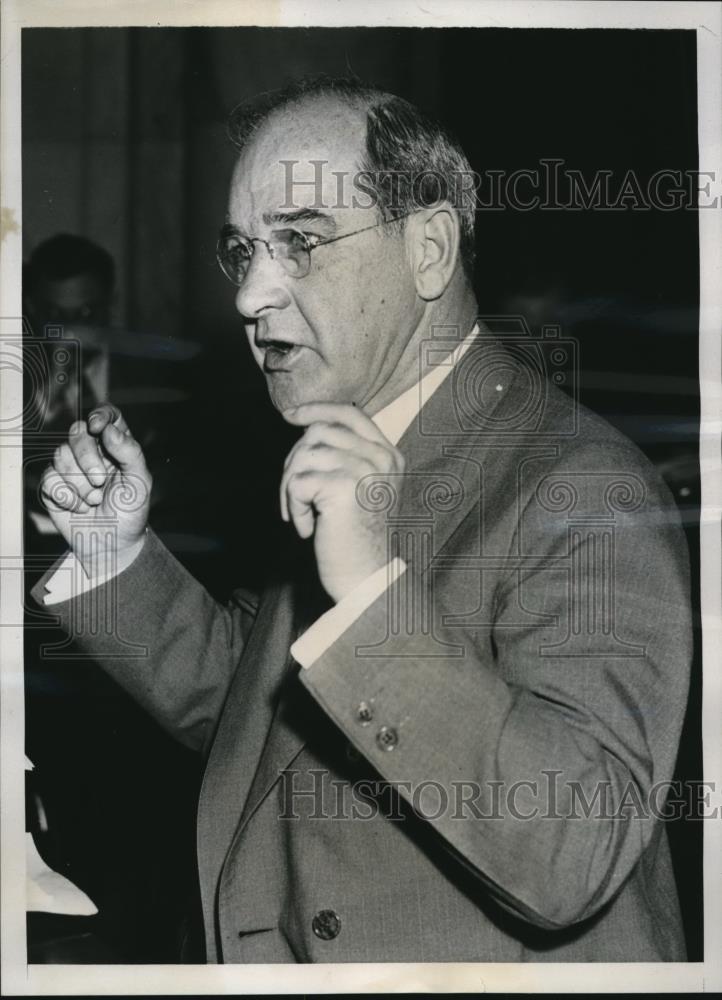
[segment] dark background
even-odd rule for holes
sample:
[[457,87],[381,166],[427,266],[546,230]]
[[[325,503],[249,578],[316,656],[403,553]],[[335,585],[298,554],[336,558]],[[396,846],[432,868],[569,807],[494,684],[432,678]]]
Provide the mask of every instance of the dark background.
[[[172,405],[160,395],[149,413],[174,429],[153,461],[161,495],[153,524],[182,561],[219,597],[239,583],[258,583],[263,575],[263,541],[278,528],[276,486],[288,439],[251,360],[229,286],[214,262],[215,239],[223,220],[233,152],[225,136],[225,117],[237,102],[304,73],[355,74],[418,103],[456,131],[476,171],[537,169],[541,158],[560,158],[591,181],[596,170],[611,169],[618,183],[629,169],[643,182],[658,169],[695,170],[697,165],[695,33],[688,31],[447,29],[25,29],[23,33],[23,235],[26,255],[42,240],[60,231],[82,234],[110,250],[119,270],[114,320],[120,327],[198,345],[193,362],[168,363],[163,379],[177,390]],[[580,399],[622,429],[657,463],[680,504],[690,545],[698,622],[698,243],[695,211],[516,211],[509,208],[477,215],[477,290],[482,314],[522,313],[534,331],[547,322],[580,342]],[[47,858],[89,892],[101,911],[81,931],[100,940],[111,961],[175,962],[182,916],[195,897],[193,814],[201,769],[91,666],[71,662],[50,666],[37,655],[37,634],[29,630],[26,648],[28,749],[55,834],[47,843]],[[702,959],[701,822],[669,823],[691,960]],[[678,764],[679,778],[701,779],[699,626],[692,690]]]

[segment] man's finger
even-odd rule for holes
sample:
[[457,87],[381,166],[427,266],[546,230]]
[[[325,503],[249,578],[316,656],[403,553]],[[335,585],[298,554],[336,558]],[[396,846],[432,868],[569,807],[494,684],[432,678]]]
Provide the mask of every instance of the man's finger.
[[108,402],[95,407],[90,413],[88,417],[88,430],[95,436],[99,436],[109,424],[115,425],[121,432],[128,433],[128,427],[120,410],[113,404]]
[[47,509],[52,512],[67,511],[72,512],[87,513],[90,508],[71,484],[52,467],[48,467],[42,477],[40,487],[41,498]]
[[113,424],[107,423],[102,433],[101,441],[108,454],[122,471],[131,472],[143,477],[147,473],[145,461],[141,447],[128,431],[124,433]]
[[97,439],[88,433],[85,421],[77,421],[70,427],[69,444],[76,463],[94,487],[102,487],[106,481],[107,470],[99,449]]
[[282,517],[284,521],[288,521],[290,514],[290,505],[288,501],[288,486],[291,479],[294,475],[311,471],[332,471],[340,468],[345,457],[335,449],[321,447],[312,449],[300,449],[294,452],[293,456],[283,473],[280,485],[280,497]]
[[292,475],[289,481],[287,493],[288,507],[288,515],[300,537],[305,539],[313,535],[315,524],[315,514],[312,501],[318,492],[320,486],[317,474],[312,472],[301,472]]
[[333,448],[367,460],[374,468],[381,472],[389,471],[394,461],[393,453],[395,449],[387,442],[385,445],[376,440],[362,437],[345,425],[317,422],[308,426],[302,438],[296,444],[287,458],[284,467],[288,466],[295,452],[305,449],[315,449],[323,446]]
[[294,455],[292,460],[285,469],[281,480],[280,491],[282,518],[287,521],[289,517],[288,488],[291,478],[303,473],[326,474],[338,474],[339,481],[349,478],[356,482],[376,469],[369,456],[324,445],[311,447],[299,449]]
[[53,468],[73,489],[76,494],[84,500],[94,501],[89,499],[90,493],[102,494],[102,490],[96,487],[76,461],[72,448],[68,442],[64,442],[55,451],[53,458]]

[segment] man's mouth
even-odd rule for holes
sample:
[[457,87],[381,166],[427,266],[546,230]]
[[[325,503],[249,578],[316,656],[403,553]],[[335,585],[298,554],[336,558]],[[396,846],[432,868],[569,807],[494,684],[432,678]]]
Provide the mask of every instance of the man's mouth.
[[265,372],[284,371],[291,367],[303,349],[301,345],[281,340],[265,339],[260,346],[264,352],[264,360],[263,367]]

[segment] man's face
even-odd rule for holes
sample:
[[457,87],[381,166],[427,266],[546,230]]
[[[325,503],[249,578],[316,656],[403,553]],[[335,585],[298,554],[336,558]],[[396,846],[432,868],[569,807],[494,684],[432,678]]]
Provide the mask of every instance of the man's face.
[[63,279],[40,278],[29,297],[29,303],[34,317],[40,324],[54,323],[72,325],[107,325],[109,321],[110,307],[110,297],[104,283],[94,275],[87,272]]
[[[419,321],[423,304],[417,297],[403,233],[384,233],[382,226],[312,250],[309,275],[299,279],[286,273],[262,243],[255,243],[253,259],[236,299],[255,360],[263,370],[272,401],[279,410],[311,401],[335,401],[368,405],[393,376],[400,355]],[[375,207],[352,207],[353,181],[365,144],[365,115],[324,99],[292,111],[276,113],[249,143],[237,163],[231,185],[228,220],[242,235],[268,239],[272,231],[291,226],[311,236],[335,237],[374,225],[381,219]],[[323,161],[321,201],[313,184],[298,184],[316,177],[311,161]],[[344,198],[338,196],[339,172],[343,177]],[[282,161],[297,160],[292,172]]]

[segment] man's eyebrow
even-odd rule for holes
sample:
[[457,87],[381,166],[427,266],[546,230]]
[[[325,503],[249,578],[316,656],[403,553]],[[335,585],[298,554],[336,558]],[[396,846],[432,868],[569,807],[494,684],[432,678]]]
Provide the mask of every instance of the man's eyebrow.
[[264,213],[263,222],[267,225],[285,225],[294,226],[304,222],[321,223],[328,232],[335,232],[337,228],[335,219],[327,213],[308,208],[302,208],[287,212]]

